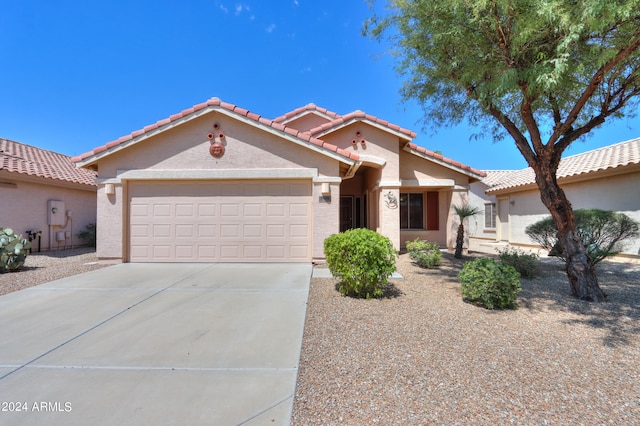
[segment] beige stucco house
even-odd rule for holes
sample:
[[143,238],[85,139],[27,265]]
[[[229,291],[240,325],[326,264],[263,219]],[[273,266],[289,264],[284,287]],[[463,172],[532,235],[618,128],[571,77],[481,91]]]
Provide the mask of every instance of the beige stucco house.
[[[562,186],[574,209],[591,208],[621,212],[640,222],[640,137],[576,155],[566,157],[561,160],[557,174],[559,184]],[[471,183],[470,202],[484,211],[484,215],[473,219],[469,231],[473,242],[505,242],[520,246],[536,247],[525,232],[527,226],[549,215],[548,211],[541,202],[533,170],[528,168],[519,170],[486,171],[486,177],[481,181]],[[619,257],[625,259],[640,260],[640,238],[628,242]]]
[[272,120],[214,98],[74,158],[77,165],[97,172],[98,258],[131,262],[250,262],[311,261],[324,258],[323,241],[330,235],[349,228],[366,227],[388,236],[397,248],[417,237],[437,242],[444,246],[453,246],[457,224],[450,205],[467,200],[469,184],[484,178],[484,173],[412,144],[416,133],[360,111],[341,115],[310,104]]
[[69,248],[87,244],[85,240],[78,239],[77,234],[96,221],[96,197],[95,172],[85,169],[78,169],[68,156],[10,140],[0,138],[0,218],[0,227],[10,228],[25,238],[33,237],[32,252]]

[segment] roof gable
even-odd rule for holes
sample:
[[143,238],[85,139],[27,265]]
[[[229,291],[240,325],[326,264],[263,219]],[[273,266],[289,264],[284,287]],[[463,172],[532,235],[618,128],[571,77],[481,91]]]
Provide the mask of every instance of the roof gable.
[[[559,179],[584,176],[600,171],[611,170],[627,166],[640,164],[640,138],[637,138],[567,157],[561,159],[556,176]],[[521,170],[507,171],[488,171],[488,179],[482,181],[491,187],[485,192],[495,192],[507,189],[529,186],[535,184],[535,174],[532,168],[526,168]]]
[[384,131],[392,133],[403,139],[410,140],[416,137],[416,133],[412,131],[391,123],[387,121],[358,110],[342,116],[338,116],[326,123],[311,129],[307,132],[314,137],[321,137],[325,135],[336,131],[356,122],[363,122],[378,128]]
[[294,142],[335,158],[343,162],[352,163],[359,160],[359,156],[355,153],[350,152],[316,138],[307,133],[284,125],[274,120],[269,119],[232,104],[222,101],[218,98],[212,98],[205,102],[193,106],[178,113],[119,138],[102,146],[95,148],[91,151],[72,158],[73,162],[79,163],[84,168],[94,163],[100,158],[139,142],[159,133],[175,127],[182,123],[213,111],[219,112],[290,140]]
[[78,168],[74,165],[69,156],[38,148],[18,142],[0,138],[0,170],[4,170],[12,173],[86,185],[95,185],[96,174],[92,171]]

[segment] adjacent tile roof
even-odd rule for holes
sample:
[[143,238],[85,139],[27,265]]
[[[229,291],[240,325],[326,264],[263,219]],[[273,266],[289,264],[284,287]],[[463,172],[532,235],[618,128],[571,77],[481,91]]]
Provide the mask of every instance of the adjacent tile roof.
[[95,185],[96,172],[85,169],[80,169],[76,167],[68,156],[38,148],[10,140],[0,138],[0,170],[5,170],[9,172],[80,184]]
[[[563,158],[560,163],[557,173],[558,179],[589,174],[597,171],[617,168],[634,164],[640,164],[640,138],[636,138],[579,154]],[[506,171],[488,171],[488,179],[482,181],[491,186],[486,193],[535,184],[535,174],[531,168],[527,168],[500,175],[496,174]]]
[[207,101],[194,106],[136,131],[128,135],[123,136],[118,139],[96,148],[91,151],[72,158],[72,162],[79,162],[89,159],[94,156],[137,138],[145,136],[151,132],[165,128],[169,126],[174,122],[185,118],[198,112],[207,112],[203,110],[219,110],[221,109],[251,120],[257,124],[267,126],[287,135],[297,138],[303,143],[314,145],[328,151],[336,153],[341,156],[354,161],[360,160],[358,154],[339,148],[332,144],[327,143],[309,134],[286,126],[275,120],[269,119],[232,104],[222,101],[218,98],[212,98]]

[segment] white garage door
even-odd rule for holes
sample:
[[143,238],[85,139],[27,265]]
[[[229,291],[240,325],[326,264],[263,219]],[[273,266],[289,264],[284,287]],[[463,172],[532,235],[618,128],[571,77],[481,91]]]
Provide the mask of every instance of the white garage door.
[[132,182],[129,186],[130,212],[130,261],[135,262],[306,262],[311,260],[311,181],[260,180],[256,181],[206,181]]

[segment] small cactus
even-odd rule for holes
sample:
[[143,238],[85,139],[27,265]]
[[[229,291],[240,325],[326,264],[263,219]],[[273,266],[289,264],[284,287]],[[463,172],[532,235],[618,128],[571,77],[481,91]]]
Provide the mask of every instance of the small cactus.
[[31,242],[14,233],[12,229],[0,227],[0,273],[19,270],[23,266],[30,248],[31,248]]

